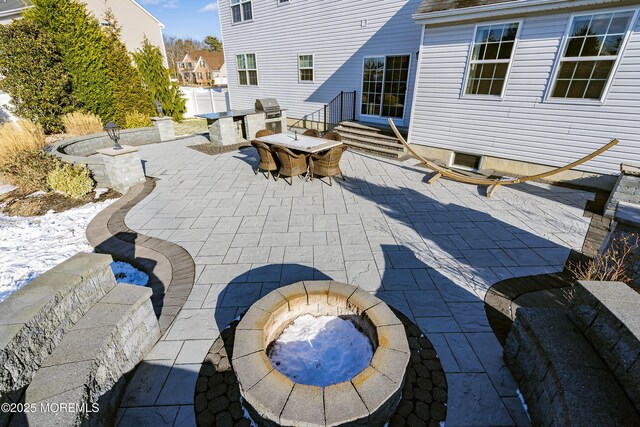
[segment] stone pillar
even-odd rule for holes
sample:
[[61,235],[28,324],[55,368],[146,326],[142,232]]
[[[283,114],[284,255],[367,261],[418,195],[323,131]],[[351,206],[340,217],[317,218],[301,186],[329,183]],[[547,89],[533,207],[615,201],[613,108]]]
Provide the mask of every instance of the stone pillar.
[[175,134],[174,125],[173,121],[171,117],[152,117],[151,119],[153,126],[157,128],[159,132],[161,142],[173,140],[175,139]]
[[139,148],[125,145],[119,150],[112,148],[102,149],[97,151],[101,156],[102,160],[104,161],[106,173],[113,189],[123,194],[127,192],[129,188],[137,184],[145,182],[145,174],[142,166],[142,162],[138,152]]
[[248,140],[250,141],[254,139],[258,131],[266,128],[266,116],[264,112],[256,112],[258,113],[247,115],[245,118],[245,132]]
[[226,117],[213,121],[209,127],[209,136],[211,142],[217,145],[231,145],[237,143],[236,129],[233,117]]

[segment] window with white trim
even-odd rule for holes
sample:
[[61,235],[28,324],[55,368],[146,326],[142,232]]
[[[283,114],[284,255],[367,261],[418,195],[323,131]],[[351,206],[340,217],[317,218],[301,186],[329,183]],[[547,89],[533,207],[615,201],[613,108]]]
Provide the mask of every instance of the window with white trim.
[[510,65],[515,49],[516,38],[519,26],[519,22],[477,26],[474,41],[471,47],[471,53],[468,68],[464,95],[483,95],[502,96]]
[[251,0],[230,0],[231,4],[232,23],[237,23],[245,21],[249,21],[253,19],[252,12],[252,5]]
[[565,37],[563,53],[560,57],[551,92],[550,98],[600,100],[611,77],[634,15],[635,11],[624,11],[577,16],[573,17],[568,33]]
[[245,54],[237,54],[237,66],[239,78],[239,85],[249,85],[258,86],[258,73],[257,66],[256,55],[251,53]]
[[299,77],[299,81],[304,82],[314,82],[314,55],[299,55],[298,57]]

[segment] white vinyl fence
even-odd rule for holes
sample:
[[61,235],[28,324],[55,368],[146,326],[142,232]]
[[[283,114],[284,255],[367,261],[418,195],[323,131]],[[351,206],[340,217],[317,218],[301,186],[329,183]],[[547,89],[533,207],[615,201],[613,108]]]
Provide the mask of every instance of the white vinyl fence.
[[190,87],[181,87],[180,89],[187,100],[185,117],[189,118],[197,114],[203,114],[228,111],[229,109],[228,93],[226,89],[210,89]]
[[8,107],[9,102],[10,104],[11,99],[10,95],[6,93],[0,91],[0,124],[7,122],[14,122],[18,119],[10,113]]

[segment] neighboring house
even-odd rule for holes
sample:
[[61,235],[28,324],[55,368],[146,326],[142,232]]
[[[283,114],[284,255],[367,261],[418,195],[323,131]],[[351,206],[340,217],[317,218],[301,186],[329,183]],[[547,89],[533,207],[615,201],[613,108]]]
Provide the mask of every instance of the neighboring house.
[[[133,52],[140,48],[145,37],[154,45],[160,48],[165,59],[165,66],[168,66],[162,31],[164,25],[134,0],[81,0],[99,20],[103,20],[106,10],[110,8],[121,27],[122,31],[121,37],[128,50]],[[0,24],[6,24],[21,17],[22,11],[32,6],[25,4],[25,0],[0,0]]]
[[356,120],[383,124],[390,116],[400,125],[409,126],[409,141],[422,147],[425,154],[462,167],[483,168],[526,174],[571,162],[605,144],[614,136],[621,141],[617,147],[580,167],[581,172],[565,174],[563,179],[580,180],[584,184],[600,185],[607,180],[590,179],[590,173],[615,174],[621,162],[640,162],[640,25],[638,21],[638,2],[607,0],[482,0],[368,1],[310,0],[304,1],[232,0],[219,6],[229,72],[230,101],[233,108],[250,108],[257,97],[276,97],[289,116],[299,118],[313,112],[342,91],[357,91]]
[[227,85],[227,69],[223,52],[214,52],[206,50],[197,50],[186,54],[182,61],[176,63],[176,70],[182,82],[191,85]]

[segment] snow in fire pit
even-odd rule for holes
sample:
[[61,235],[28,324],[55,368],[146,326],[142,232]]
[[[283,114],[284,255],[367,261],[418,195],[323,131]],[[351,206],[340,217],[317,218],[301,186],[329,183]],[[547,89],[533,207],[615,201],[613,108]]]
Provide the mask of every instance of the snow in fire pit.
[[316,317],[309,315],[302,315],[286,328],[280,336],[273,344],[269,354],[272,363],[277,370],[297,383],[319,386],[323,387],[350,380],[361,371],[368,366],[373,355],[373,349],[370,341],[363,333],[359,331],[351,321],[332,316],[324,316]]

